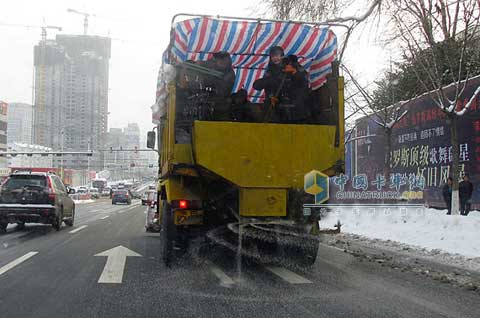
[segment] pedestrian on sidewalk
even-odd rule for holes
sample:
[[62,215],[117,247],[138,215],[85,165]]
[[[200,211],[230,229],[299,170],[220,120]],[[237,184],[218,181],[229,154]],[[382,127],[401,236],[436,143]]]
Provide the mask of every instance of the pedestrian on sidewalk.
[[460,210],[460,214],[466,216],[469,214],[471,207],[471,199],[473,192],[473,185],[469,180],[469,175],[465,174],[462,181],[459,184],[459,188]]
[[447,182],[443,187],[442,190],[442,194],[448,210],[447,215],[451,215],[451,207],[452,193],[452,189],[453,179],[450,177],[448,177]]

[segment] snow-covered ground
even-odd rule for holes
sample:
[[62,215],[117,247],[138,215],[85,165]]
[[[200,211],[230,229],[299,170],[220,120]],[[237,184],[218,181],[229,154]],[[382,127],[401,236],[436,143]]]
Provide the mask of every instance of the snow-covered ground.
[[81,204],[92,203],[96,201],[91,199],[90,199],[88,200],[73,200],[75,204]]
[[468,258],[480,258],[480,212],[474,211],[467,216],[446,215],[446,210],[425,209],[421,212],[397,213],[386,213],[382,212],[372,213],[366,210],[354,212],[351,208],[341,208],[329,213],[320,223],[322,227],[331,228],[339,220],[342,224],[342,232],[356,234],[367,238],[394,241],[414,246],[430,251],[446,252],[452,254],[459,254]]

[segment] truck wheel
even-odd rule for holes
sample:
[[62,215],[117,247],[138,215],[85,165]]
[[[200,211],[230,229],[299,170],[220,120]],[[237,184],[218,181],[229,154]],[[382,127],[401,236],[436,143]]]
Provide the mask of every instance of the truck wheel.
[[16,228],[17,230],[21,230],[25,229],[25,222],[17,222],[17,226]]
[[162,208],[162,214],[160,235],[161,239],[161,257],[165,265],[168,267],[170,266],[173,256],[173,243],[175,235],[171,206],[164,200]]

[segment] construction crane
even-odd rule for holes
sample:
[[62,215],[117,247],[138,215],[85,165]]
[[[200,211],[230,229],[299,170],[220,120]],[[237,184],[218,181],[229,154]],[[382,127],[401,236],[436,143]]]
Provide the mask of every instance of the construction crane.
[[49,25],[37,26],[39,25],[31,25],[15,24],[0,22],[0,25],[15,27],[33,28],[37,28],[41,29],[41,37],[42,41],[45,41],[47,37],[47,29],[55,29],[59,31],[62,31],[62,27]]
[[88,25],[88,18],[91,16],[95,16],[91,14],[86,12],[82,12],[74,9],[69,9],[71,8],[67,9],[67,12],[73,13],[81,15],[85,16],[84,17],[84,35],[87,35]]

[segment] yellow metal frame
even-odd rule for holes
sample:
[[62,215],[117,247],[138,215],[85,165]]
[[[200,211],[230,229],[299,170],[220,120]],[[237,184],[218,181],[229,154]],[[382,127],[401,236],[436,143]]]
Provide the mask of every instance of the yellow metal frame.
[[[344,143],[344,78],[339,76],[337,84],[338,92],[338,125],[300,125],[256,123],[220,122],[195,121],[193,133],[194,152],[190,144],[175,144],[175,122],[176,90],[174,81],[168,86],[169,96],[166,124],[162,129],[162,140],[161,171],[162,181],[161,186],[165,191],[168,202],[178,199],[187,199],[200,200],[205,199],[206,192],[201,189],[200,182],[189,183],[189,188],[183,185],[182,178],[198,176],[196,169],[189,167],[195,165],[211,172],[239,187],[240,216],[286,216],[287,190],[292,188],[303,189],[304,175],[312,170],[319,170],[332,177],[339,162],[343,162],[345,154]],[[338,136],[338,145],[334,146],[336,135]]]

